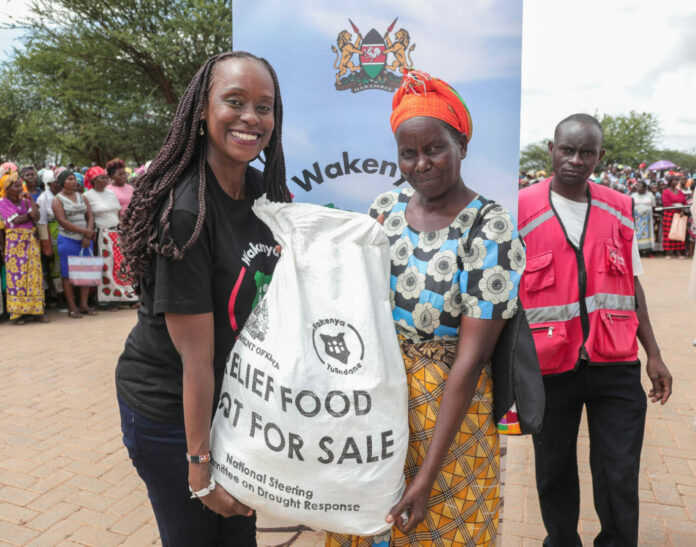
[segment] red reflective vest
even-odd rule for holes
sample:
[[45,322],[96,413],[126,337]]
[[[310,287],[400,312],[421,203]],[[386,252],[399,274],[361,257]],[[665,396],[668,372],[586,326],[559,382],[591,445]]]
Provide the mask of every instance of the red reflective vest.
[[588,213],[578,249],[571,243],[550,201],[550,178],[519,192],[519,231],[526,243],[527,263],[520,284],[519,295],[532,330],[543,375],[563,373],[576,368],[581,358],[587,359],[592,365],[634,363],[638,362],[636,333],[638,325],[632,259],[632,244],[634,229],[631,198],[598,184],[588,183]]

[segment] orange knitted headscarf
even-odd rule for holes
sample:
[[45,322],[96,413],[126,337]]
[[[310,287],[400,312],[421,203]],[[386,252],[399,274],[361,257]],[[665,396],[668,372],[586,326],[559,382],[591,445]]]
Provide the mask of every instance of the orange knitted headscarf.
[[400,88],[394,94],[392,104],[392,112],[390,120],[392,130],[395,132],[401,123],[411,118],[421,116],[433,117],[446,122],[467,136],[467,141],[471,140],[473,128],[471,116],[467,107],[460,95],[447,83],[424,72],[406,68]]

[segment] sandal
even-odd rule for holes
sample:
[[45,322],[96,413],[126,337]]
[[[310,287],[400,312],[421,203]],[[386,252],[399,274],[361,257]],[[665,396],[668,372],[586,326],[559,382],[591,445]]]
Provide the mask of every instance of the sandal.
[[14,320],[13,323],[13,324],[18,325],[24,325],[25,323],[25,319],[23,316],[19,318]]
[[79,313],[80,313],[83,315],[88,315],[93,316],[99,314],[92,308],[88,308],[86,309],[78,309]]
[[73,309],[68,311],[68,315],[70,318],[77,319],[81,319],[82,317],[82,315],[78,309]]

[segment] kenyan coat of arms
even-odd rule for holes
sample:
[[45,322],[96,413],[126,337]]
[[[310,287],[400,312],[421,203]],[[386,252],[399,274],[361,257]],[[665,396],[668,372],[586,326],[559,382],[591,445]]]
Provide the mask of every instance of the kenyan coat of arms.
[[410,34],[405,28],[401,28],[394,33],[393,38],[390,36],[397,22],[398,16],[391,24],[383,35],[373,28],[363,37],[357,25],[348,19],[356,38],[346,29],[339,32],[336,43],[330,47],[336,56],[333,68],[337,70],[335,88],[340,91],[350,89],[353,93],[371,89],[381,89],[392,93],[400,85],[403,69],[413,67],[411,54],[415,48],[415,43],[411,44]]

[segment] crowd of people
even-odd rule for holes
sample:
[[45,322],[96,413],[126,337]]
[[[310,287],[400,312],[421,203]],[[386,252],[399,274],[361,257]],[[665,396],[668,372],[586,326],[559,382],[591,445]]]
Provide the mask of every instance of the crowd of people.
[[[631,197],[633,201],[636,237],[641,256],[652,258],[657,253],[662,253],[668,259],[675,257],[682,259],[693,255],[696,238],[696,224],[690,214],[689,208],[692,203],[694,191],[693,182],[696,173],[675,166],[669,169],[650,169],[644,162],[635,167],[613,164],[607,166],[603,171],[593,173],[589,180]],[[545,171],[520,172],[519,183],[520,190],[547,179],[547,175]],[[671,229],[674,218],[680,219],[678,225]]]
[[[119,158],[108,162],[104,168],[96,165],[79,169],[73,165],[44,167],[26,166],[19,168],[11,161],[0,165],[0,259],[2,286],[0,302],[0,320],[8,319],[19,326],[27,321],[47,321],[45,309],[55,307],[76,319],[96,314],[98,307],[114,311],[124,303],[137,307],[138,300],[129,277],[121,267],[122,256],[117,228],[121,215],[128,205],[133,194],[133,182],[147,170],[145,165],[133,171]],[[79,284],[70,274],[69,256],[101,256],[103,265],[98,285]]]

